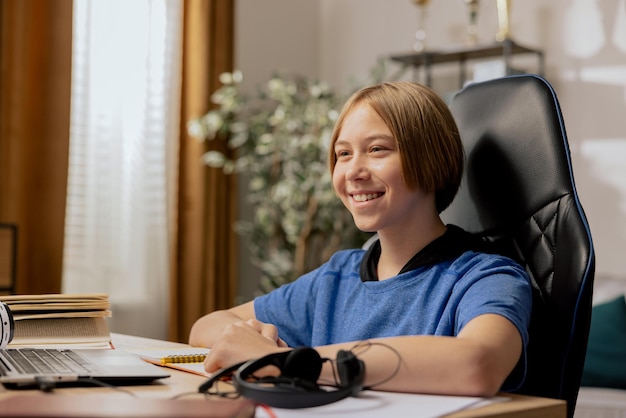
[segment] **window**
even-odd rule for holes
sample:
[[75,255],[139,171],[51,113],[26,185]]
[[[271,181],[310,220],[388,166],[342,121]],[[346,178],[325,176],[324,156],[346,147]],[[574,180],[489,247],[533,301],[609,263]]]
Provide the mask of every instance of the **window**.
[[181,0],[74,0],[74,12],[70,149],[63,275],[63,291],[69,293],[108,293],[113,306],[112,331],[161,338],[166,338],[168,316],[169,228],[175,215],[174,192],[177,169],[181,71],[182,5]]

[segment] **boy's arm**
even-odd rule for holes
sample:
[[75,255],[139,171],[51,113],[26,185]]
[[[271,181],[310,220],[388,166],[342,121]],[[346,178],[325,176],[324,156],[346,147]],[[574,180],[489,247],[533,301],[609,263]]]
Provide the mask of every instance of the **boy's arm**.
[[195,322],[190,332],[189,345],[212,348],[204,363],[206,370],[213,372],[223,367],[227,367],[249,359],[261,357],[268,353],[287,350],[287,344],[279,338],[277,328],[273,325],[260,322],[255,318],[253,302],[249,302],[227,310],[216,311],[202,317]]
[[256,320],[254,309],[254,302],[251,301],[227,310],[221,310],[210,313],[198,319],[194,324],[191,329],[189,337],[189,344],[193,346],[212,347],[222,334],[228,325],[238,322],[252,320]]
[[[353,350],[357,357],[365,362],[365,386],[380,390],[414,393],[427,393],[472,396],[492,396],[498,392],[505,380],[517,363],[522,352],[522,339],[516,327],[507,319],[497,314],[483,314],[471,320],[456,337],[428,336],[404,336],[373,339],[363,342],[353,342],[315,347],[322,357],[335,359],[339,350]],[[217,311],[202,318],[194,325],[190,337],[190,344],[213,348],[205,361],[205,368],[210,372],[247,360],[286,350],[286,345],[279,339],[275,326],[255,320],[252,302],[226,311]],[[335,382],[330,362],[325,362],[320,382]]]
[[[522,352],[522,339],[516,327],[506,318],[493,314],[485,314],[475,318],[468,323],[457,337],[425,336],[402,336],[368,340],[374,344],[367,348],[368,344],[348,343],[316,347],[321,356],[334,359],[339,350],[352,350],[366,365],[365,387],[373,385],[373,389],[414,393],[427,393],[472,396],[492,396],[499,391],[503,383],[517,363]],[[322,377],[322,382],[333,382],[333,373],[328,362],[325,362]],[[399,361],[400,365],[392,378]]]

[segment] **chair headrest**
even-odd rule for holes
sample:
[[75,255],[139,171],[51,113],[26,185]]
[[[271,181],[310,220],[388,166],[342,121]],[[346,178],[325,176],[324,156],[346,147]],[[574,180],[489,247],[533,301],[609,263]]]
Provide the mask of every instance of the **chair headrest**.
[[459,127],[466,152],[466,171],[456,198],[442,216],[446,221],[450,220],[470,232],[495,231],[509,228],[525,219],[550,202],[573,191],[572,171],[567,141],[560,108],[553,90],[545,80],[537,76],[526,75],[507,77],[467,86],[453,98],[451,110]]

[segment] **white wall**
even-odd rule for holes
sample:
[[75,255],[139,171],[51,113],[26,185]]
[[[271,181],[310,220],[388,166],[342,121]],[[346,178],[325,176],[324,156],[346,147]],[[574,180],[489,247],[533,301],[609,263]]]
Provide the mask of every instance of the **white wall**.
[[[588,217],[597,253],[597,275],[626,276],[626,0],[525,0],[512,2],[512,36],[520,44],[544,50],[546,55],[546,77],[553,85],[559,97],[568,133],[578,191]],[[418,16],[417,8],[408,0],[239,0],[237,8],[237,66],[258,82],[266,80],[273,69],[285,69],[320,77],[340,88],[346,87],[348,79],[364,80],[377,59],[395,54],[410,52]],[[460,0],[431,1],[427,17],[428,46],[432,48],[458,46],[464,42],[466,19],[464,2]],[[497,30],[496,0],[481,0],[479,16],[479,34],[482,42],[491,42]],[[434,73],[435,87],[444,91],[451,84],[453,68],[442,68]],[[521,64],[530,71],[536,71],[535,61],[523,58]]]
[[317,75],[319,58],[318,21],[318,2],[309,0],[237,0],[236,4],[235,39],[236,59],[236,67],[244,71],[244,82],[246,86],[254,86],[261,83],[265,83],[274,72],[287,72],[313,76]]

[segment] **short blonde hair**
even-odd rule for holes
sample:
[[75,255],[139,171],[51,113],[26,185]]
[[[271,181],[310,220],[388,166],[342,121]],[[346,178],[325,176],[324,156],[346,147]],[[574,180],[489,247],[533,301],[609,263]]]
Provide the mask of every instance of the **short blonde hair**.
[[434,91],[423,85],[412,82],[386,82],[364,88],[353,94],[345,104],[332,133],[329,156],[329,166],[332,174],[337,160],[334,148],[346,117],[358,104],[366,103],[372,107],[384,121],[394,137],[399,149],[404,180],[408,188],[412,190],[420,189],[426,193],[434,192],[437,210],[440,213],[449,206],[457,192],[462,176],[465,156],[457,126],[447,105]]

